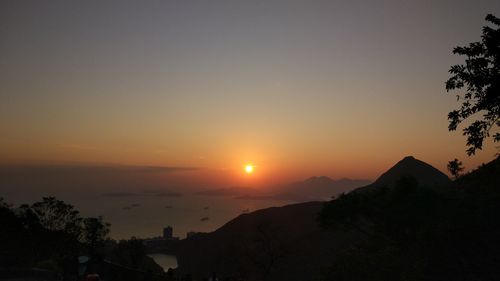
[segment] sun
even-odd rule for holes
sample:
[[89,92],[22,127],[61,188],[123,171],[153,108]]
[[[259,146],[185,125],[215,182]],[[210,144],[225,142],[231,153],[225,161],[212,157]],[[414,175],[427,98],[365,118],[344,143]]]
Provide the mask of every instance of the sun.
[[248,174],[250,174],[254,172],[254,165],[250,164],[246,164],[244,168],[245,172]]

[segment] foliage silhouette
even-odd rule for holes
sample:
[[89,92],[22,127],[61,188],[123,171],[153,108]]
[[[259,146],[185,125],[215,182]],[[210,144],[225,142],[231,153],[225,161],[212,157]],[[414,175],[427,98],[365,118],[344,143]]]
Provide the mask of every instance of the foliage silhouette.
[[29,215],[35,215],[43,228],[50,231],[61,231],[73,235],[77,238],[82,231],[82,219],[79,215],[79,213],[73,206],[55,198],[56,197],[43,197],[42,201],[34,203],[30,206],[26,205],[22,205],[21,208],[26,212],[33,212]]
[[500,211],[500,180],[497,176],[500,172],[500,157],[493,161],[468,174],[462,176],[450,185],[438,189],[419,186],[410,178],[402,178],[394,188],[380,188],[364,192],[349,193],[327,203],[320,214],[319,220],[323,227],[361,233],[365,238],[354,242],[348,250],[334,255],[332,266],[324,273],[324,280],[489,280],[498,279],[500,271],[497,266],[500,261],[500,222],[498,215]]
[[[34,267],[52,271],[61,276],[63,280],[77,280],[77,256],[82,255],[88,255],[92,258],[89,267],[93,270],[101,269],[110,280],[143,280],[146,275],[141,273],[139,277],[122,268],[128,268],[137,269],[133,272],[145,272],[152,270],[156,275],[162,276],[163,271],[151,258],[147,257],[141,240],[117,241],[107,239],[110,224],[105,223],[102,217],[93,217],[83,218],[73,206],[53,197],[45,197],[40,201],[30,205],[24,204],[17,208],[9,205],[0,197],[0,268],[5,269],[24,269],[28,270]],[[111,270],[103,270],[104,259],[117,263],[123,267],[116,267]]]
[[[462,56],[466,56],[465,63],[451,66],[449,72],[452,76],[446,81],[446,90],[449,91],[465,88],[466,92],[462,96],[457,94],[457,99],[462,102],[460,109],[451,111],[448,115],[450,132],[456,130],[458,125],[467,119],[472,119],[478,114],[483,114],[463,129],[463,135],[467,137],[467,153],[470,157],[478,150],[482,149],[484,140],[489,137],[492,129],[500,127],[500,19],[488,13],[485,20],[497,26],[496,29],[488,26],[483,27],[481,42],[474,42],[466,46],[454,48],[453,53]],[[500,141],[500,133],[498,132],[492,135],[495,142]]]
[[448,171],[453,175],[455,179],[457,179],[459,178],[462,171],[464,170],[463,163],[456,158],[453,160],[448,162],[447,167]]
[[110,224],[104,222],[102,217],[100,216],[96,218],[91,217],[83,219],[83,227],[82,242],[87,245],[89,257],[96,257],[96,251],[97,247],[102,246],[106,238],[109,233]]

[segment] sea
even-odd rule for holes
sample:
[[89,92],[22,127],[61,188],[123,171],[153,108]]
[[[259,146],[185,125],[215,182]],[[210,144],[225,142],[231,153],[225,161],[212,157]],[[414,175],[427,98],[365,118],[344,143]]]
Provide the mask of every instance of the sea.
[[173,227],[173,237],[185,238],[188,232],[209,232],[215,230],[231,220],[244,213],[275,206],[282,206],[292,202],[277,200],[249,200],[218,196],[206,196],[193,194],[170,198],[154,197],[131,198],[127,197],[107,197],[97,196],[93,198],[88,198],[87,202],[82,202],[82,197],[74,204],[79,206],[83,214],[102,215],[106,221],[111,224],[110,236],[115,239],[146,238],[161,236],[163,232],[163,228],[169,226]]
[[0,197],[15,207],[21,204],[31,204],[40,200],[44,197],[52,196],[74,206],[85,217],[101,216],[111,225],[109,236],[114,239],[149,238],[161,236],[164,228],[168,226],[173,227],[173,235],[182,239],[186,237],[187,232],[211,232],[243,213],[269,207],[286,205],[293,202],[278,200],[269,200],[265,198],[251,199],[238,199],[225,193],[213,195],[200,194],[200,191],[228,187],[226,186],[207,187],[202,180],[197,184],[186,185],[188,181],[199,177],[199,171],[188,171],[172,172],[169,168],[155,167],[50,165],[35,166],[0,166]]

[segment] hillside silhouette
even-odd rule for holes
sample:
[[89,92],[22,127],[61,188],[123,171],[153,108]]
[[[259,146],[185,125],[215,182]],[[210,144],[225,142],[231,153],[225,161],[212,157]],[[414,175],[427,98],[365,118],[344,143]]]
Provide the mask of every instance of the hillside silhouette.
[[[315,218],[323,206],[323,202],[308,202],[259,210],[248,214],[243,214],[213,232],[199,235],[181,241],[177,254],[178,264],[177,274],[182,276],[188,274],[192,274],[193,278],[198,279],[208,276],[214,271],[220,276],[238,278],[246,280],[306,280],[311,272],[317,272],[324,266],[328,264],[329,249],[342,246],[341,242],[349,238],[344,235],[339,235],[321,229]],[[340,236],[335,239],[331,239],[333,235]],[[328,245],[328,247],[317,247],[321,245]]]
[[[492,180],[500,171],[498,159],[453,183],[443,173],[424,162],[411,157],[406,157],[380,176],[374,184],[363,188],[364,192],[350,192],[326,203],[322,202],[310,202],[265,209],[241,215],[215,231],[181,241],[178,254],[179,274],[189,273],[201,278],[216,270],[221,276],[239,277],[248,280],[305,280],[317,278],[328,280],[395,280],[414,269],[397,268],[403,264],[421,264],[413,260],[403,259],[397,255],[405,252],[400,247],[415,247],[428,250],[433,248],[426,245],[422,248],[420,244],[437,235],[443,240],[452,230],[447,228],[444,233],[435,233],[433,227],[457,220],[439,216],[462,211],[459,206],[471,200],[464,192],[477,182],[493,187],[499,180]],[[377,255],[388,255],[383,260],[394,264],[396,277],[390,275],[393,264],[385,266],[377,261]],[[432,257],[427,253],[409,251],[411,259]],[[360,274],[345,274],[340,268],[356,271],[357,266]],[[459,249],[465,245],[460,236],[455,246]],[[398,254],[383,251],[397,246]],[[358,264],[367,259],[374,259],[362,267]],[[324,178],[312,178],[313,181],[330,181]],[[452,255],[450,249],[446,248],[443,252]],[[374,271],[372,279],[369,273],[370,269]],[[442,273],[438,271],[430,280]],[[486,268],[485,272],[491,272],[492,268]],[[481,225],[487,229],[491,225]],[[498,241],[492,238],[498,246]],[[376,250],[373,254],[370,249]]]
[[[497,216],[500,212],[500,157],[453,181],[449,181],[443,173],[422,161],[406,157],[380,176],[377,181],[360,192],[356,191],[345,193],[327,202],[314,201],[264,209],[241,215],[211,233],[200,233],[178,242],[175,246],[179,267],[167,275],[145,254],[142,241],[134,239],[126,241],[103,240],[107,232],[105,223],[99,218],[81,218],[72,206],[51,197],[16,210],[6,203],[0,203],[0,214],[7,227],[1,232],[0,257],[3,265],[25,270],[16,272],[35,274],[30,268],[43,267],[49,274],[72,276],[75,264],[67,263],[79,254],[94,256],[93,270],[112,280],[171,280],[182,277],[200,281],[216,272],[219,279],[272,280],[496,280],[499,275],[500,223]],[[89,222],[93,222],[104,231],[98,240],[88,240]],[[305,181],[312,185],[327,186],[335,181],[325,177],[314,177]],[[49,215],[52,210],[63,210],[68,214],[63,221]],[[83,228],[74,228],[74,222],[84,223]]]
[[401,178],[393,188],[384,187],[364,192],[350,193],[326,204],[320,215],[320,221],[324,227],[339,231],[348,229],[363,233],[365,239],[356,242],[356,248],[344,253],[339,253],[332,257],[332,263],[323,276],[325,280],[497,280],[499,275],[500,223],[497,216],[500,211],[500,178],[500,158],[497,159],[460,178],[447,186],[437,189],[422,188],[413,178]]
[[407,156],[398,162],[387,171],[377,178],[375,182],[366,186],[357,189],[357,191],[364,191],[379,187],[394,187],[398,180],[402,177],[410,177],[416,179],[420,185],[430,187],[443,186],[450,183],[450,178],[434,167],[426,163],[411,156]]

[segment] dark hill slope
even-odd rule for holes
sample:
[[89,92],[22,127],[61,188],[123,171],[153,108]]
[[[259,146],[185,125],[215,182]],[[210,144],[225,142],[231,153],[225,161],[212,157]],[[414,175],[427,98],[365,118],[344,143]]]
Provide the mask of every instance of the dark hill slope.
[[454,181],[453,186],[462,189],[471,190],[475,189],[490,190],[496,190],[500,189],[500,157],[497,157],[496,159],[486,164],[481,165],[480,167],[459,178],[458,180]]
[[[188,273],[199,279],[210,276],[213,272],[217,272],[219,276],[240,278],[250,280],[314,280],[328,267],[332,265],[332,261],[346,251],[355,252],[359,244],[371,239],[357,229],[345,230],[341,228],[327,230],[320,228],[317,220],[318,214],[325,204],[321,202],[308,202],[260,210],[239,216],[213,232],[199,235],[180,241],[179,249],[177,253],[179,266],[178,273],[182,275]],[[428,215],[432,222],[443,218],[445,226],[454,221],[454,217],[463,218],[472,214],[471,210],[485,205],[485,197],[479,196],[472,201],[469,197],[463,206],[458,196],[454,195],[459,188],[453,189],[452,198],[437,202],[432,200],[441,200],[445,194],[435,196],[432,190],[422,191],[407,189],[394,190],[374,189],[379,186],[392,186],[403,176],[415,177],[421,185],[445,185],[449,187],[456,185],[467,187],[482,185],[497,190],[499,169],[498,159],[465,176],[455,183],[451,184],[447,176],[431,166],[412,157],[407,157],[399,162],[384,174],[372,185],[365,187],[377,190],[381,198],[394,200],[392,207],[397,209],[396,216],[383,217],[381,221],[388,222],[384,226],[392,230],[400,228],[400,222],[404,222],[411,229],[419,229],[420,224],[413,227],[414,220],[421,223],[420,218],[424,218]],[[427,209],[426,197],[435,206],[445,210],[439,217],[431,212],[419,212]],[[360,257],[369,257],[372,263],[381,266],[382,261],[372,253],[360,251]],[[407,202],[413,202],[413,197],[420,200],[412,203],[415,213],[408,213]],[[443,251],[464,245],[462,237],[457,237],[458,242]],[[373,193],[350,193],[350,195],[368,196],[377,195],[377,191]],[[453,215],[455,209],[468,211],[457,216]],[[453,230],[437,237],[446,237],[450,233],[466,233]],[[421,245],[410,239],[411,245],[420,250]],[[397,219],[403,217],[411,218],[394,223],[389,219]],[[494,210],[500,201],[490,201]],[[479,219],[472,218],[466,221],[482,223]],[[401,196],[397,193],[404,190],[409,195]],[[374,205],[386,209],[384,203]],[[410,237],[404,229],[396,233],[402,233]],[[400,256],[394,256],[393,262],[400,260]],[[326,182],[329,179],[319,179]],[[388,212],[377,212],[383,214]]]
[[321,213],[322,224],[335,228],[343,224],[350,226],[370,226],[363,229],[370,235],[347,255],[339,254],[332,255],[333,264],[324,280],[344,280],[345,276],[349,276],[347,280],[429,280],[433,281],[450,280],[499,280],[500,272],[500,221],[498,217],[500,213],[500,160],[496,159],[446,186],[438,189],[420,187],[410,180],[399,181],[393,188],[374,188],[367,192],[352,192],[327,203]]
[[450,179],[443,173],[432,166],[411,156],[407,156],[384,173],[372,184],[357,189],[357,191],[369,190],[373,188],[388,186],[386,187],[393,187],[400,178],[405,177],[411,177],[416,179],[421,186],[433,187],[446,185],[450,183]]
[[212,272],[217,272],[219,276],[243,278],[247,280],[309,280],[312,273],[320,273],[322,267],[329,265],[329,257],[332,251],[344,248],[345,242],[349,237],[344,233],[335,233],[321,229],[318,224],[316,218],[324,203],[320,202],[309,202],[259,210],[239,216],[212,233],[198,235],[188,239],[182,240],[177,254],[179,267],[177,271],[181,274],[191,273],[195,278],[209,277]]

